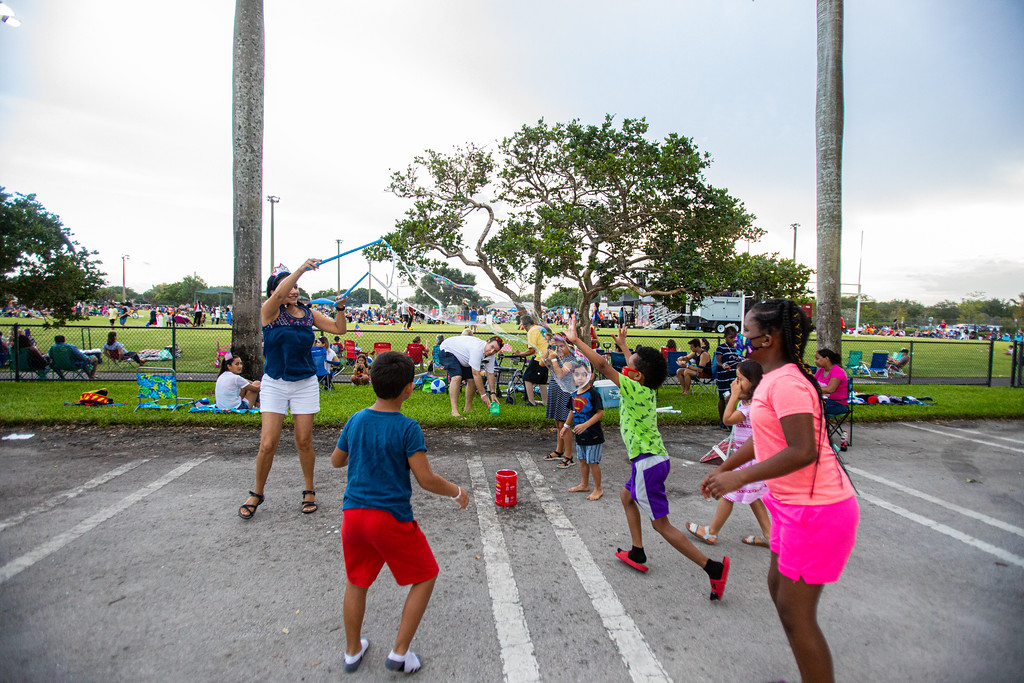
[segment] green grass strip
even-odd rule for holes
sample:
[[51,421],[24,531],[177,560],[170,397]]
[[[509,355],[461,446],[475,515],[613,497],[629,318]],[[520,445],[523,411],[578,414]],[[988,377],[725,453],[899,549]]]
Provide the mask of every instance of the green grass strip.
[[[259,429],[259,415],[188,413],[187,407],[176,410],[135,410],[137,390],[134,383],[113,382],[106,385],[112,399],[127,406],[101,407],[64,406],[64,402],[76,401],[82,392],[103,386],[94,382],[0,382],[0,425],[52,425],[217,426]],[[934,385],[894,386],[857,384],[859,392],[899,395],[930,396],[936,401],[935,406],[855,406],[855,422],[873,422],[951,419],[1020,419],[1024,414],[1024,388]],[[479,399],[475,399],[472,412],[466,419],[451,418],[448,394],[434,395],[417,390],[402,411],[426,428],[552,428],[552,421],[544,418],[544,408],[502,404],[501,415],[491,416]],[[678,385],[659,390],[659,406],[670,406],[682,412],[659,414],[659,423],[663,425],[712,425],[717,423],[717,397],[706,395],[681,397]],[[371,386],[335,385],[333,392],[321,392],[321,409],[314,424],[340,428],[351,414],[372,404],[374,399]],[[191,382],[179,384],[180,395],[195,398],[212,397],[213,382]],[[612,426],[618,422],[618,409],[607,409],[603,423]]]

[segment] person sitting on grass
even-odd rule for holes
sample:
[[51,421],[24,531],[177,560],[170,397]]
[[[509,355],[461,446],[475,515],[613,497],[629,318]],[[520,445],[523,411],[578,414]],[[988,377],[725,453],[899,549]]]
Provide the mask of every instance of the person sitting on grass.
[[581,470],[581,481],[579,485],[569,488],[568,492],[590,492],[590,474],[593,473],[595,488],[587,500],[599,500],[603,495],[602,481],[600,464],[604,439],[601,423],[604,414],[603,403],[600,393],[593,388],[593,376],[590,368],[584,365],[577,365],[572,369],[574,383],[578,387],[571,397],[570,411],[563,428],[567,433],[570,429],[575,436],[577,457]]
[[366,354],[359,354],[355,361],[351,378],[351,383],[355,385],[364,385],[369,384],[371,380],[370,375],[370,370]]
[[372,384],[376,399],[373,405],[354,414],[345,424],[331,458],[334,468],[347,467],[347,483],[344,494],[341,536],[347,582],[343,602],[343,617],[346,639],[344,670],[349,673],[357,671],[370,644],[361,634],[368,591],[386,562],[399,586],[410,586],[392,650],[385,660],[385,669],[412,674],[422,666],[418,655],[409,648],[430,599],[439,569],[427,539],[412,513],[410,471],[424,491],[451,497],[462,510],[469,504],[468,492],[433,472],[427,459],[425,439],[419,423],[401,414],[402,405],[414,392],[414,362],[403,353],[388,351],[380,354],[371,366]]
[[631,476],[620,493],[632,542],[630,551],[618,550],[615,557],[641,572],[647,572],[647,558],[643,544],[641,510],[651,521],[652,527],[674,548],[705,571],[711,583],[710,600],[719,600],[723,597],[729,570],[729,558],[725,556],[720,563],[705,556],[688,538],[684,532],[672,525],[668,518],[669,507],[665,484],[670,468],[670,459],[657,427],[656,392],[667,376],[667,361],[656,348],[644,347],[634,354],[628,354],[626,326],[622,325],[614,339],[620,351],[628,356],[622,375],[602,356],[594,351],[576,335],[576,316],[571,316],[564,334],[567,341],[575,345],[591,363],[595,373],[600,372],[620,388],[620,429],[631,465]]
[[259,395],[261,384],[259,380],[250,382],[242,376],[243,364],[241,357],[233,356],[229,351],[224,357],[215,386],[215,404],[218,409],[225,410],[248,410],[259,406]]

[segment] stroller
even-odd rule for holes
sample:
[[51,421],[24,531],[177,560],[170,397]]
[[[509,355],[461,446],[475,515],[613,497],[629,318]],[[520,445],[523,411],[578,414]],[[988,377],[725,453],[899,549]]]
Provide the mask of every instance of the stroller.
[[[497,389],[500,393],[504,393],[506,404],[513,406],[516,402],[516,393],[521,394],[521,399],[526,400],[525,374],[528,358],[510,357],[499,355],[495,367]],[[507,365],[502,364],[507,361]]]

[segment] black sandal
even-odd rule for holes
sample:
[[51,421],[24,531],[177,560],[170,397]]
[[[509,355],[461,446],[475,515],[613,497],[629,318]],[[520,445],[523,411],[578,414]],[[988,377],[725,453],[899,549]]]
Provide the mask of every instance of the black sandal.
[[[264,502],[264,495],[249,491],[250,498],[251,497],[257,498],[258,502],[255,504],[245,504],[241,505],[238,511],[238,515],[245,520],[251,520],[255,514],[257,507]],[[243,514],[242,510],[247,510],[249,514]]]
[[[310,514],[316,512],[318,509],[318,504],[314,501],[307,501],[303,500],[301,506],[301,512],[304,514]],[[303,498],[307,495],[315,495],[316,492],[312,490],[307,490],[302,492]]]
[[576,464],[576,460],[570,457],[565,457],[556,467],[559,469],[566,469]]
[[545,461],[562,460],[564,459],[564,451],[553,451],[543,458]]

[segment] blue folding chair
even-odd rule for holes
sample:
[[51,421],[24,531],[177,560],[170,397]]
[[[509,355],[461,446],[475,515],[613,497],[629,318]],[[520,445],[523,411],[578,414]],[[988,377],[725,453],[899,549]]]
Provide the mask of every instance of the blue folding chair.
[[877,374],[879,376],[888,378],[889,374],[888,367],[888,363],[889,355],[888,351],[879,351],[877,350],[872,352],[871,361],[868,369],[869,375],[873,376]]
[[621,372],[622,368],[626,366],[626,358],[624,354],[620,352],[610,352],[610,361],[613,368],[617,371]]
[[134,410],[145,409],[168,409],[173,411],[180,407],[191,404],[196,400],[191,398],[179,397],[177,393],[176,372],[171,368],[148,367],[137,371],[138,403]]
[[313,362],[318,380],[322,389],[326,391],[331,391],[333,383],[333,376],[326,363],[327,353],[326,348],[316,346],[311,349]]

